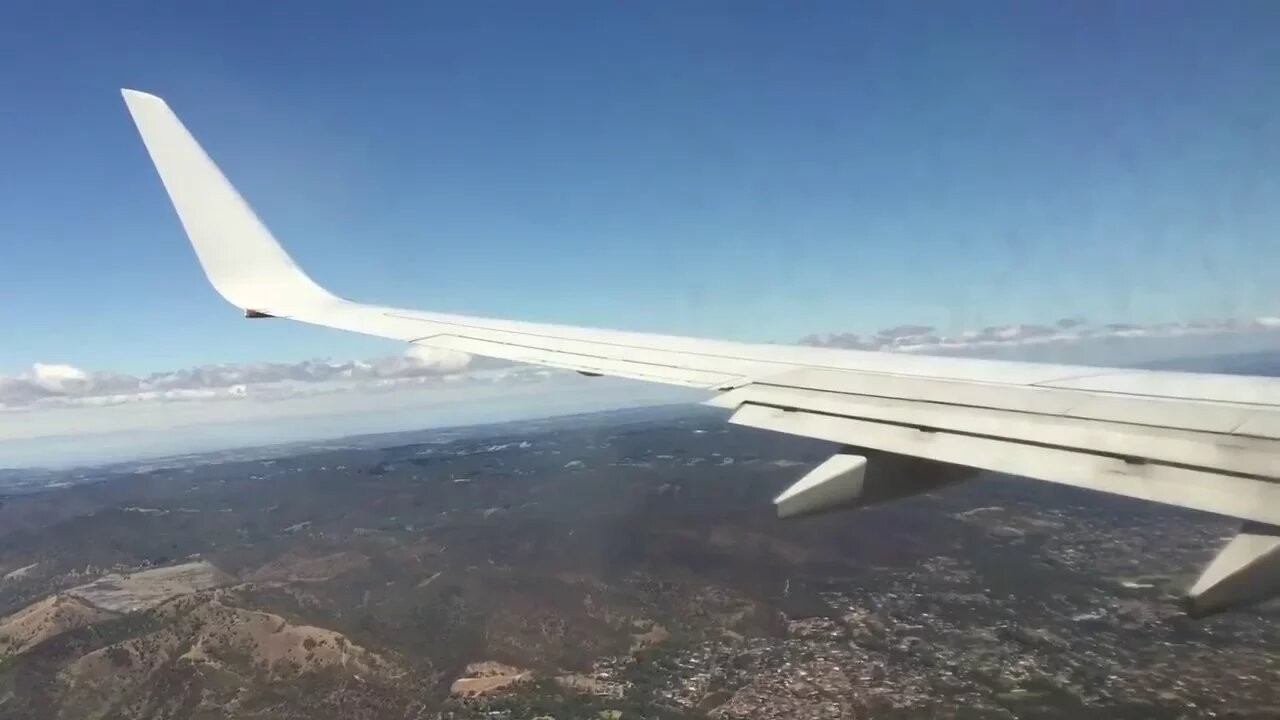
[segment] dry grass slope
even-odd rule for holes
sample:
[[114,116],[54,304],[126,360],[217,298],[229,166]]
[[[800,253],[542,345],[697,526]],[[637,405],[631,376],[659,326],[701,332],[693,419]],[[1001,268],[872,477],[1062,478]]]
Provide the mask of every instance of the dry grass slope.
[[460,677],[453,682],[450,688],[451,695],[461,697],[475,697],[499,694],[518,684],[532,680],[533,674],[529,671],[492,661],[486,661],[468,665],[464,676]]
[[153,703],[152,689],[165,686],[162,676],[176,671],[216,680],[205,684],[200,704],[220,707],[229,713],[251,696],[251,688],[264,683],[286,682],[305,674],[329,671],[363,680],[393,680],[407,673],[399,665],[348,641],[342,634],[318,627],[292,624],[278,615],[224,605],[217,591],[177,598],[153,611],[168,618],[162,629],[91,652],[68,665],[59,676],[65,699],[63,709],[90,718],[113,712],[131,716],[143,714],[148,703]]
[[94,624],[118,616],[114,613],[94,607],[76,598],[58,595],[54,595],[35,603],[0,621],[0,658],[22,653],[48,639],[68,631]]
[[153,607],[173,597],[221,586],[229,583],[233,579],[205,560],[158,568],[127,574],[109,574],[90,583],[68,590],[68,594],[82,599],[98,607],[118,612],[128,612]]

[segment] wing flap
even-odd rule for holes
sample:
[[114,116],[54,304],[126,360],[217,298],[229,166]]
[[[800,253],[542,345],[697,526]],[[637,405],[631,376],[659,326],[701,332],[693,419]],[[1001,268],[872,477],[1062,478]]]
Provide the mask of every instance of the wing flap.
[[1157,397],[1168,399],[1211,399],[1221,402],[1269,405],[1280,405],[1280,385],[1272,383],[1254,383],[1248,377],[1207,373],[1159,372],[1136,370],[1107,370],[1079,377],[1036,382],[1039,386],[1092,392]]
[[746,404],[730,418],[731,423],[873,449],[1037,479],[1272,524],[1280,524],[1280,484],[1249,478],[1159,464],[1130,462],[1119,458],[1049,447],[867,421],[858,419]]
[[[1130,393],[1103,392],[994,382],[976,382],[939,378],[920,378],[871,373],[837,372],[822,369],[802,368],[786,374],[761,380],[762,385],[911,400],[1112,422],[1218,433],[1233,433],[1251,421],[1253,428],[1265,431],[1271,427],[1257,420],[1256,416],[1277,416],[1280,406],[1257,403],[1234,403],[1211,399],[1188,399],[1159,397]],[[1254,389],[1253,397],[1265,397],[1265,392],[1277,384],[1272,378],[1230,378],[1243,395]],[[1262,436],[1280,440],[1280,434]]]
[[1056,416],[890,398],[806,390],[750,384],[718,396],[708,403],[733,410],[748,404],[790,410],[801,410],[828,415],[967,435],[1001,439],[1143,461],[1151,461],[1263,478],[1279,476],[1276,459],[1280,452],[1280,441]]

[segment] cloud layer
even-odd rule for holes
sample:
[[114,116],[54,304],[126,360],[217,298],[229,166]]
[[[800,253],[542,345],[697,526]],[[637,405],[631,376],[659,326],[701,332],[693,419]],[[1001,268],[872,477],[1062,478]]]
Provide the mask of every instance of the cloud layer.
[[[141,377],[106,371],[91,371],[65,364],[37,363],[23,373],[0,377],[0,411],[47,408],[96,407],[140,403],[162,403],[249,399],[266,401],[345,392],[373,393],[436,383],[523,383],[545,379],[551,371],[474,358],[463,352],[411,346],[405,354],[362,361],[307,360],[295,363],[216,364],[153,374]],[[995,357],[1089,364],[1132,364],[1170,357],[1260,349],[1280,349],[1280,317],[1261,317],[1243,321],[1205,321],[1145,326],[1122,324],[1093,325],[1080,318],[1064,318],[1051,325],[1018,325],[996,326],[949,336],[923,325],[900,325],[869,335],[843,333],[812,335],[801,339],[801,344],[867,350]]]
[[1117,339],[1157,339],[1214,336],[1278,331],[1280,327],[1280,317],[1265,316],[1243,321],[1231,320],[1206,320],[1145,326],[1119,323],[1092,325],[1082,318],[1064,318],[1051,325],[1012,325],[994,326],[950,336],[940,334],[933,326],[905,325],[886,329],[870,335],[843,333],[811,335],[801,339],[801,344],[816,346],[882,351],[937,353],[977,354],[983,351],[1033,346],[1062,345]]
[[[471,356],[465,353],[414,346],[403,355],[383,357],[367,361],[308,360],[295,363],[218,364],[158,373],[143,377],[104,371],[89,371],[66,364],[35,363],[28,371],[13,376],[0,376],[0,409],[120,404],[133,402],[229,399],[253,396],[266,399],[345,390],[357,387],[373,388],[440,380],[459,375],[473,367]],[[491,363],[479,367],[496,367]]]

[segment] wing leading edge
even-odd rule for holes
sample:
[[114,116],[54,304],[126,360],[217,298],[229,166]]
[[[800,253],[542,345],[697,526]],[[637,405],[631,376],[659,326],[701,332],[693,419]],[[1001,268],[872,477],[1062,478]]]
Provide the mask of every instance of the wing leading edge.
[[[215,290],[250,317],[276,317],[501,359],[718,391],[710,403],[732,410],[733,423],[833,441],[845,448],[778,497],[779,513],[791,515],[878,501],[928,490],[941,484],[916,474],[877,475],[854,447],[944,463],[1029,477],[1237,517],[1248,524],[1201,576],[1189,597],[1194,613],[1211,612],[1280,593],[1280,543],[1261,541],[1280,532],[1280,379],[1067,366],[743,343],[423,312],[354,302],[334,295],[310,279],[289,256],[160,97],[125,89],[124,99],[203,268]],[[934,471],[931,477],[954,480],[954,473]]]

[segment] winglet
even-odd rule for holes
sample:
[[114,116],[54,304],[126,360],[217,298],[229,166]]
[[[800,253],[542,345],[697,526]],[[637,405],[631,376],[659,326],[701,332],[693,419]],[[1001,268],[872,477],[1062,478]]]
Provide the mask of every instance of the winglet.
[[157,96],[134,90],[122,89],[124,100],[209,281],[224,298],[250,315],[286,316],[337,299],[308,277],[287,254],[164,101]]

